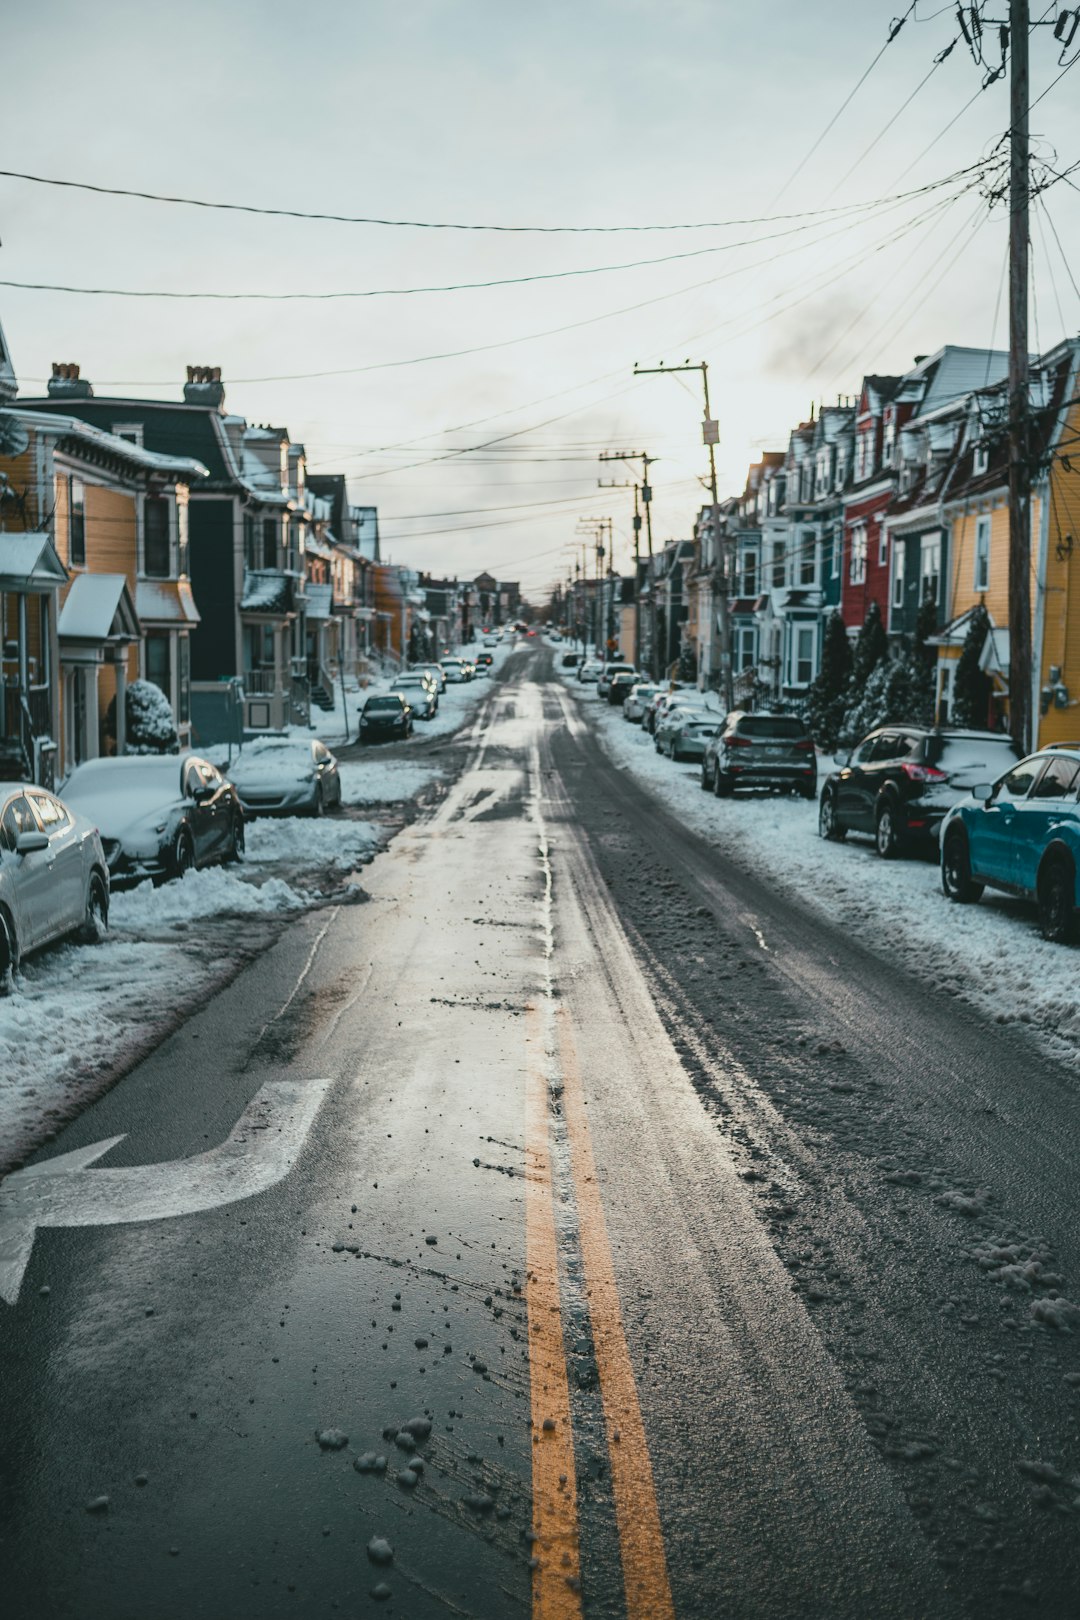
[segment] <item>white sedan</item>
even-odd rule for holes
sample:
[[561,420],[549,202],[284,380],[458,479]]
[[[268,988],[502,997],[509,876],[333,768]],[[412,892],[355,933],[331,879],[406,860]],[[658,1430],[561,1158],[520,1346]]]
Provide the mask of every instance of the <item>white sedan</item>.
[[109,900],[108,871],[99,832],[91,820],[75,813],[52,794],[30,784],[0,784],[0,994],[10,990],[21,956],[72,933],[87,944],[101,940],[107,927]]

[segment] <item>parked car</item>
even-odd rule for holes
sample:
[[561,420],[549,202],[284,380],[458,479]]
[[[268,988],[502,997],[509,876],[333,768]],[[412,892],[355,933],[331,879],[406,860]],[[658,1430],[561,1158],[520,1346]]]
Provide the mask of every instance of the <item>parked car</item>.
[[317,739],[264,736],[245,742],[227,770],[246,816],[262,814],[306,814],[319,816],[342,803],[342,792],[336,759],[326,745]]
[[622,671],[612,675],[608,684],[607,693],[607,700],[610,705],[621,707],[629,693],[637,683],[637,674],[633,671]]
[[665,713],[673,706],[688,705],[695,707],[703,707],[702,694],[692,687],[663,688],[648,705],[643,720],[643,727],[655,736],[657,726]]
[[597,680],[597,696],[605,700],[609,693],[611,680],[614,675],[625,673],[636,674],[633,665],[624,661],[612,661],[603,665]]
[[718,711],[708,709],[699,693],[694,693],[694,701],[683,701],[667,704],[657,716],[654,732],[654,748],[659,753],[670,752],[670,742],[672,735],[691,719],[702,719],[716,725],[722,718]]
[[391,684],[390,693],[400,693],[412,711],[413,719],[431,719],[438,711],[438,695],[431,680],[421,672],[397,677]]
[[796,791],[809,800],[816,797],[817,781],[816,748],[805,723],[791,714],[753,713],[734,709],[705,751],[702,760],[701,786],[721,797],[731,795],[737,787],[776,788]]
[[471,665],[467,665],[465,661],[457,658],[445,657],[439,661],[445,681],[450,684],[459,684],[471,679]]
[[576,679],[583,684],[597,684],[603,667],[600,661],[594,658],[584,660],[579,664]]
[[244,850],[244,813],[237,790],[212,763],[197,754],[97,758],[76,767],[63,788],[66,804],[98,826],[112,886],[150,878],[156,882],[182,877],[193,868],[241,860]]
[[723,716],[717,711],[676,708],[670,711],[671,723],[664,727],[664,749],[673,761],[703,758],[707,747],[723,728]]
[[420,663],[410,665],[407,672],[414,673],[429,674],[440,696],[445,691],[447,683],[445,672],[439,663]]
[[101,940],[108,926],[109,882],[104,848],[95,822],[44,790],[28,784],[0,783],[0,995],[11,989],[11,977],[24,955],[70,934],[88,944]]
[[662,690],[657,684],[638,681],[631,686],[623,701],[623,715],[626,720],[640,724],[649,701]]
[[560,660],[560,667],[567,669],[577,669],[582,662],[584,656],[581,652],[575,651],[566,651],[562,653]]
[[409,737],[413,732],[412,709],[400,691],[371,696],[367,699],[359,716],[359,742],[363,744]]
[[949,809],[941,826],[941,873],[944,892],[954,903],[976,903],[987,885],[1035,901],[1042,937],[1061,944],[1076,939],[1080,864],[1080,743],[1056,745],[1013,764],[996,782],[976,782],[970,795]]
[[914,843],[935,841],[946,813],[978,783],[991,781],[1007,773],[1016,763],[1016,752],[1008,737],[988,731],[941,729],[910,725],[889,725],[873,731],[852,753],[837,755],[838,770],[828,776],[821,790],[818,831],[827,839],[842,839],[850,829],[873,834],[879,855],[892,858]]

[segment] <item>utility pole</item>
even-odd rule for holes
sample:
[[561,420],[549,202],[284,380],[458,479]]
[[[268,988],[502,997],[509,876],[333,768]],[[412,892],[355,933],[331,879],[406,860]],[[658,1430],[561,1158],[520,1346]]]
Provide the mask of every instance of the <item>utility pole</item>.
[[672,366],[661,365],[653,368],[634,366],[633,375],[660,374],[698,370],[702,376],[704,401],[703,440],[708,450],[711,505],[711,528],[715,553],[714,578],[718,589],[721,650],[721,690],[726,709],[730,712],[734,704],[730,611],[725,550],[721,539],[719,506],[715,460],[715,446],[718,441],[718,422],[711,417],[708,381],[708,366],[706,362],[692,363],[688,361]]
[[1009,0],[1010,56],[1010,174],[1008,435],[1009,513],[1009,686],[1011,735],[1021,756],[1029,751],[1031,736],[1032,668],[1030,569],[1030,518],[1028,313],[1029,185],[1029,0]]
[[[602,479],[597,481],[600,488],[632,488],[634,493],[633,535],[634,581],[634,640],[633,653],[635,670],[640,670],[641,642],[640,610],[637,598],[637,581],[640,562],[640,536],[642,525],[639,500],[641,486],[634,480],[606,480]],[[608,453],[601,453],[600,460],[625,459]],[[614,602],[612,617],[614,620]]]
[[[640,497],[644,510],[650,593],[649,671],[654,680],[659,678],[657,661],[656,584],[653,574],[653,539],[651,514],[652,492],[649,480],[649,467],[659,458],[651,457],[646,451],[606,451],[600,453],[599,461],[640,461],[642,466]],[[635,643],[637,650],[635,664],[640,668],[640,650],[641,636],[639,595],[635,576]],[[637,511],[635,495],[635,561],[639,560],[640,516]]]

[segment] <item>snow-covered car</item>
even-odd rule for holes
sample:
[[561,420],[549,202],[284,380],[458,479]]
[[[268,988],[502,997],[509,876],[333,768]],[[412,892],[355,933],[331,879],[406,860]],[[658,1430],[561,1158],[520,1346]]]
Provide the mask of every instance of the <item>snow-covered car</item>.
[[391,684],[391,693],[400,693],[412,711],[413,719],[432,719],[438,711],[438,695],[433,682],[423,673],[418,672],[397,677]]
[[576,679],[583,684],[597,684],[603,667],[598,659],[586,659],[578,666]]
[[47,791],[28,784],[0,783],[0,995],[7,991],[22,956],[72,933],[87,944],[100,940],[108,925],[109,883],[103,843],[93,820],[81,814]]
[[697,703],[684,702],[668,704],[657,719],[654,731],[654,747],[657,752],[668,753],[671,758],[677,757],[671,751],[672,737],[691,720],[699,720],[717,726],[722,718],[716,711],[711,713],[700,700],[699,694]]
[[341,804],[342,792],[336,758],[319,739],[266,736],[247,740],[228,768],[228,773],[246,815],[287,814],[306,814],[319,816]]
[[472,666],[466,660],[452,657],[447,657],[440,660],[440,667],[447,682],[451,684],[456,684],[464,682],[472,678]]
[[723,718],[720,714],[693,710],[672,710],[672,724],[664,729],[664,750],[672,760],[702,759],[709,744],[723,728]]
[[632,686],[623,703],[623,716],[629,721],[640,724],[643,718],[647,705],[652,698],[660,693],[661,689],[658,685],[645,682],[639,682]]
[[670,707],[679,705],[702,706],[701,694],[694,688],[681,687],[675,689],[667,688],[657,693],[648,703],[643,719],[643,727],[655,736],[657,725]]
[[98,826],[112,885],[152,878],[156,882],[183,877],[190,869],[241,860],[245,845],[243,808],[235,787],[205,758],[191,753],[99,758],[76,767],[63,788],[65,803]]

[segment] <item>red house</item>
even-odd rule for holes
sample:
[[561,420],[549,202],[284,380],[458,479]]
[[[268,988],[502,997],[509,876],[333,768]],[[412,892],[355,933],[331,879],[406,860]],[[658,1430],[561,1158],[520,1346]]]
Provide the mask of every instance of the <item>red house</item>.
[[892,465],[892,449],[898,430],[898,417],[909,415],[915,404],[899,405],[896,401],[903,378],[871,375],[863,379],[855,425],[854,477],[843,499],[844,534],[840,613],[850,633],[861,627],[871,602],[876,600],[885,615],[888,603],[889,581],[888,542],[882,520],[896,488],[896,474]]

